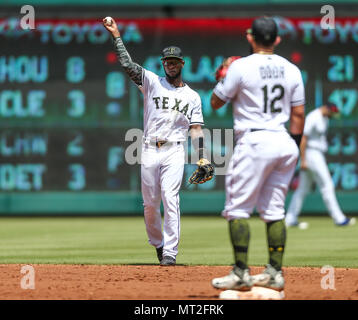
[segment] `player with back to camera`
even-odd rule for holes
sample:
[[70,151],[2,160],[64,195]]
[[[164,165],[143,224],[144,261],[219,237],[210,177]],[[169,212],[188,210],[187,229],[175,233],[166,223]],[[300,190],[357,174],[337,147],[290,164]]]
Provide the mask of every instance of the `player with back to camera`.
[[306,118],[302,140],[300,148],[301,152],[301,158],[298,188],[295,190],[286,214],[286,224],[289,228],[297,226],[301,229],[305,229],[309,226],[307,222],[298,222],[298,217],[300,213],[305,196],[310,191],[313,181],[317,183],[323,200],[328,211],[336,226],[346,226],[355,224],[356,219],[346,217],[341,210],[335,195],[334,185],[328,169],[324,154],[328,149],[328,145],[326,135],[330,118],[339,113],[337,106],[331,103],[327,103],[309,112]]
[[[218,109],[231,100],[233,107],[235,146],[226,177],[226,201],[222,215],[228,220],[231,242],[233,247],[235,263],[229,275],[211,280],[214,288],[225,289],[250,290],[253,285],[267,287],[280,291],[284,289],[284,281],[282,266],[286,238],[285,215],[285,199],[297,162],[304,124],[304,110],[305,98],[304,87],[300,71],[297,67],[281,56],[274,54],[274,47],[280,43],[277,26],[274,20],[268,17],[254,19],[251,29],[247,31],[246,37],[253,50],[253,54],[236,60],[230,64],[225,78],[218,82],[211,97],[212,109]],[[248,220],[255,207],[266,226],[269,261],[263,273],[251,277],[248,265],[248,251],[250,236]],[[289,134],[284,125],[289,121]]]
[[[132,81],[139,87],[144,97],[144,127],[141,164],[141,185],[144,209],[144,217],[149,243],[156,248],[158,260],[162,266],[171,266],[176,264],[180,234],[180,221],[179,192],[183,176],[185,157],[184,146],[189,128],[192,142],[199,156],[198,168],[192,176],[190,182],[195,183],[202,183],[211,179],[214,173],[214,169],[212,165],[207,159],[204,143],[202,127],[203,123],[202,107],[200,96],[185,83],[183,82],[181,72],[184,65],[183,55],[180,48],[173,46],[168,47],[163,50],[161,58],[166,77],[161,77],[133,62],[123,43],[117,26],[114,20],[106,18],[103,21],[104,26],[113,36],[115,49],[119,62]],[[163,201],[164,213],[163,231],[160,207],[161,201]]]

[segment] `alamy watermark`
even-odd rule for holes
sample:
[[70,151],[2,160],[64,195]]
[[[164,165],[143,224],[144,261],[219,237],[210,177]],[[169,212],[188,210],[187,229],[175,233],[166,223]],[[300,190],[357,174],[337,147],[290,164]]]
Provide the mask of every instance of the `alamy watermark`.
[[321,18],[320,27],[325,30],[331,29],[335,29],[335,10],[333,6],[329,5],[325,5],[321,7],[320,13],[325,15]]
[[326,274],[322,277],[321,282],[321,288],[325,290],[336,290],[335,285],[335,268],[329,265],[325,265],[320,269],[321,274]]
[[35,270],[33,266],[29,265],[26,265],[21,267],[21,274],[25,274],[24,275],[21,279],[20,284],[21,288],[25,290],[30,289],[34,290],[35,288]]
[[[215,165],[215,175],[226,175],[230,160],[233,153],[234,145],[234,129],[214,129],[210,130],[205,128],[202,129],[204,136],[204,144],[206,151],[206,156],[209,161]],[[125,135],[125,141],[132,143],[124,150],[124,157],[127,164],[131,165],[142,164],[142,152],[146,147],[146,145],[155,147],[155,141],[146,141],[143,137],[143,131],[140,129],[134,128],[128,130]],[[185,153],[185,164],[196,164],[199,160],[199,155],[192,143],[187,140],[182,142]],[[165,144],[160,148],[167,148]]]
[[21,18],[20,23],[21,28],[25,30],[31,29],[35,29],[35,10],[33,6],[29,5],[25,5],[21,7],[20,12],[22,14],[24,14],[25,15]]

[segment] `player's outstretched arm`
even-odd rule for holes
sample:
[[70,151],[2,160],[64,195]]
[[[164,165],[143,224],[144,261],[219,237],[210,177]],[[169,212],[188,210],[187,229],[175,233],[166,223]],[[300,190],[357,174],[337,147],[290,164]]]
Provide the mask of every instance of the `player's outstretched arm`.
[[122,41],[118,27],[115,21],[111,18],[109,25],[107,18],[103,18],[103,23],[104,27],[111,33],[114,40],[114,45],[117,57],[121,65],[130,78],[139,86],[142,86],[142,78],[143,68],[138,64],[133,62]]

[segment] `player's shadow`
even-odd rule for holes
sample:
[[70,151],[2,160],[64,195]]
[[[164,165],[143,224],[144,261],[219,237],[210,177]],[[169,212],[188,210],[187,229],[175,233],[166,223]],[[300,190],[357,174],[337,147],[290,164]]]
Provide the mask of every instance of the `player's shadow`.
[[219,299],[218,294],[214,295],[188,295],[188,298],[191,299],[199,299],[203,300],[212,299],[216,299],[217,301],[218,297]]
[[[160,266],[159,264],[159,262],[157,263],[143,263],[137,262],[139,263],[127,263],[122,265],[128,265],[139,266],[143,265],[154,266]],[[190,266],[187,264],[179,264],[177,263],[174,267],[177,266]],[[174,266],[162,266],[160,267],[172,267]]]

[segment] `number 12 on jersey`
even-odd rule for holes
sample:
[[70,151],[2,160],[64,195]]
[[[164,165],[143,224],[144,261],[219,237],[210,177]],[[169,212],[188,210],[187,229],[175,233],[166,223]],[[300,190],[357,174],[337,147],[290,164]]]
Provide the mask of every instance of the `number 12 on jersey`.
[[[275,84],[270,91],[268,85],[266,85],[260,89],[264,90],[263,91],[264,105],[264,113],[268,113],[268,106],[270,106],[270,109],[271,113],[278,113],[282,111],[282,109],[283,108],[275,107],[275,103],[279,100],[283,98],[284,94],[284,87],[279,84]],[[269,91],[273,94],[275,94],[275,96],[270,100],[269,101],[268,93]]]

